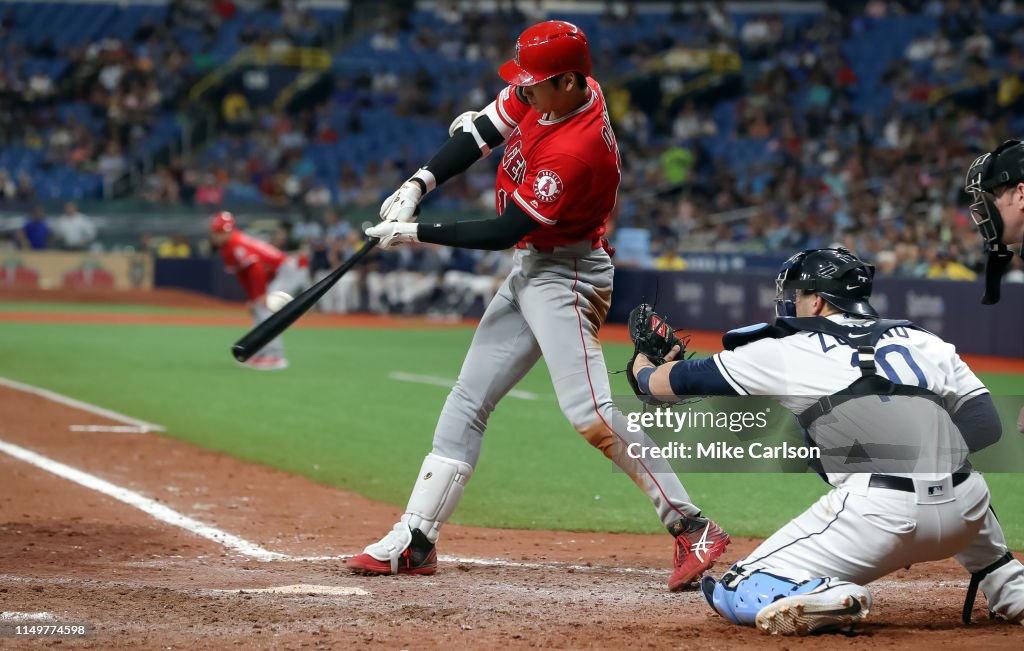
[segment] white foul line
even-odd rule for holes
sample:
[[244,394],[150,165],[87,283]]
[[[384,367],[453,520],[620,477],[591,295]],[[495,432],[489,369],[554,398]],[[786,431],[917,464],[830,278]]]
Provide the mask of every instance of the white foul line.
[[84,432],[127,433],[145,433],[149,431],[147,428],[133,425],[71,425],[68,431],[77,432]]
[[288,558],[285,554],[269,551],[253,543],[195,520],[140,494],[115,485],[100,478],[7,442],[0,440],[0,451],[85,487],[96,491],[139,509],[160,521],[182,528],[192,533],[220,544],[232,550],[259,560],[284,560]]
[[[455,385],[455,381],[449,379],[436,376],[415,374],[399,371],[394,371],[389,374],[389,378],[393,380],[432,385],[450,388]],[[540,396],[536,393],[513,389],[508,392],[508,397],[526,400],[539,400]]]
[[117,412],[100,407],[45,389],[18,382],[5,377],[0,377],[0,386],[4,386],[42,397],[58,403],[98,415],[112,420],[116,420],[137,426],[143,431],[151,431],[162,432],[166,431],[164,427],[124,415]]

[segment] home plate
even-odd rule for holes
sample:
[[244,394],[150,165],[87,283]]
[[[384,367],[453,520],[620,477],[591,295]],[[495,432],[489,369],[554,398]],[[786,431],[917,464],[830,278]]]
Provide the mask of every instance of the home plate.
[[[369,595],[369,591],[356,587],[301,584],[284,586],[252,589],[242,589],[237,592],[248,594],[260,593],[283,594],[318,595],[340,596],[361,595]],[[235,589],[229,592],[236,592]]]

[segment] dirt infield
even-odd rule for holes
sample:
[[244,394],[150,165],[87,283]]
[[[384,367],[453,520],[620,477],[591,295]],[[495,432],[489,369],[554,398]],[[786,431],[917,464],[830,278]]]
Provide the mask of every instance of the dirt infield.
[[[819,636],[810,641],[772,640],[752,630],[722,624],[697,593],[670,594],[665,590],[671,547],[669,536],[503,530],[448,526],[443,541],[441,571],[434,577],[371,578],[348,575],[338,557],[354,553],[389,529],[400,510],[297,477],[149,433],[71,431],[72,426],[121,424],[29,394],[0,387],[0,441],[68,465],[240,539],[252,548],[273,552],[275,560],[260,560],[155,518],[134,507],[7,454],[0,454],[0,603],[5,613],[48,613],[58,621],[91,623],[95,631],[84,639],[63,638],[63,645],[108,648],[116,646],[161,647],[358,647],[421,648],[458,645],[472,647],[664,647],[695,643],[706,649],[813,646],[817,649],[876,647],[916,649],[943,645],[1011,649],[1024,645],[1024,627],[988,621],[980,601],[971,631],[958,625],[966,575],[952,562],[921,565],[874,585],[875,610],[856,636]],[[719,569],[749,551],[756,541],[736,539]],[[292,594],[266,593],[266,589],[298,585]]]

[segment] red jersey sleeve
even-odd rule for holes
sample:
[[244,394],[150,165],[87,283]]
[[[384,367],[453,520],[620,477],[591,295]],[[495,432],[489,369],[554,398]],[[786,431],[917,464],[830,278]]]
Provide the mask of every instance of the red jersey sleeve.
[[[515,87],[507,85],[498,95],[493,105],[495,113],[501,124],[495,124],[505,137],[509,132],[517,127],[520,121],[524,119],[532,108],[518,96]],[[492,122],[494,122],[494,117],[485,109]]]
[[537,221],[544,225],[553,225],[557,223],[561,214],[581,198],[586,197],[591,185],[593,174],[588,165],[571,155],[562,154],[544,156],[528,169],[524,179],[511,196],[512,200]]

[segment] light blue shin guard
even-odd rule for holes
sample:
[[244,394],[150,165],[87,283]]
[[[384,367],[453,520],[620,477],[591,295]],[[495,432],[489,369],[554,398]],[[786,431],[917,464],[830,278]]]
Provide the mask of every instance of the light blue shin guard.
[[749,575],[734,567],[718,581],[707,575],[701,580],[701,589],[709,605],[721,616],[736,624],[753,627],[758,612],[766,606],[779,599],[809,592],[821,585],[826,579],[820,578],[799,582],[757,570]]

